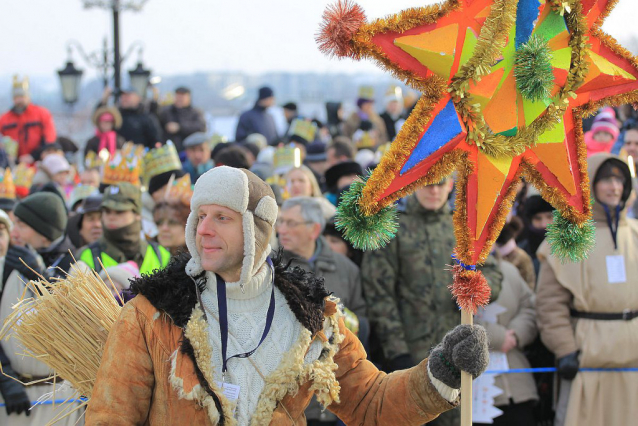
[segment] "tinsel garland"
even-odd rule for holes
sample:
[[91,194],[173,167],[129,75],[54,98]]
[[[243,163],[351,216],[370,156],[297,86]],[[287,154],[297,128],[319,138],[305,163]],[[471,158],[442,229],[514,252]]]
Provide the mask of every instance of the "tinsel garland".
[[344,236],[355,248],[363,250],[375,250],[385,245],[395,236],[398,226],[397,210],[395,206],[388,206],[383,208],[374,214],[370,215],[363,214],[360,209],[360,200],[367,178],[362,180],[358,180],[352,183],[349,188],[342,196],[335,218],[335,225],[337,229],[343,232]]
[[453,284],[449,288],[458,305],[462,310],[476,314],[477,308],[486,306],[490,302],[491,290],[486,279],[480,270],[470,270],[466,269],[462,266],[457,264],[452,267],[453,279]]
[[551,248],[551,254],[554,255],[563,262],[569,260],[573,262],[580,262],[587,258],[589,253],[595,244],[595,228],[593,220],[589,219],[580,225],[574,223],[562,216],[558,210],[554,210],[553,215],[554,219],[553,223],[547,226],[546,234],[546,238]]
[[533,34],[529,39],[527,43],[525,43],[517,50],[516,55],[514,72],[518,91],[520,92],[523,98],[532,101],[541,101],[550,97],[550,92],[554,84],[554,77],[551,62],[552,56],[550,47],[546,39],[539,35]]

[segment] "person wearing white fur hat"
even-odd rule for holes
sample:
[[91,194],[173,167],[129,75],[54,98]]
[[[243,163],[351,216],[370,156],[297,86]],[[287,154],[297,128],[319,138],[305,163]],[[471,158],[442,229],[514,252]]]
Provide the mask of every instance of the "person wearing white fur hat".
[[136,296],[124,306],[120,317],[111,329],[86,415],[86,425],[123,424],[306,425],[304,411],[312,396],[348,424],[387,424],[420,425],[459,404],[460,369],[478,376],[486,367],[488,356],[484,330],[480,327],[460,326],[451,332],[437,348],[437,355],[413,368],[387,375],[368,362],[361,343],[345,326],[335,298],[325,289],[323,280],[299,268],[290,268],[282,263],[279,254],[271,259],[269,242],[278,214],[273,192],[268,185],[248,170],[217,166],[200,177],[195,186],[186,228],[186,242],[190,253],[174,258],[166,269],[132,281],[130,289]]

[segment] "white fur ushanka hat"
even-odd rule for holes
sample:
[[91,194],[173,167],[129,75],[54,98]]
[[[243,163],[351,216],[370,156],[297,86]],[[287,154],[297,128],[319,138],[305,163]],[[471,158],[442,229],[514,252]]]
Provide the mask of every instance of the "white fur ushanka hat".
[[241,214],[244,239],[244,258],[241,271],[240,282],[242,286],[252,278],[263,264],[271,250],[269,242],[273,231],[278,212],[274,194],[271,187],[249,170],[220,166],[208,171],[197,180],[191,202],[191,211],[188,218],[185,231],[186,243],[188,249],[192,256],[186,267],[187,274],[193,277],[200,275],[203,271],[201,264],[201,259],[196,246],[196,233],[199,220],[198,213],[199,206],[213,204],[229,208]]

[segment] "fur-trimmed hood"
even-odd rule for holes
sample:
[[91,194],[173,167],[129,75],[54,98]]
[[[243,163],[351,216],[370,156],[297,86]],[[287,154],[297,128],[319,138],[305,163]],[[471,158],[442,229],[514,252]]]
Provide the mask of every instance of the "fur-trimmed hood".
[[[143,294],[154,307],[168,315],[176,326],[184,328],[188,322],[197,303],[196,284],[202,292],[206,287],[206,274],[204,273],[192,279],[186,272],[185,268],[191,257],[188,253],[173,258],[166,268],[151,275],[146,275],[131,282],[130,290],[134,294]],[[323,326],[325,298],[331,294],[325,290],[323,278],[318,278],[298,267],[291,268],[289,263],[284,265],[280,252],[273,260],[275,268],[275,285],[284,295],[291,310],[298,321],[314,335],[321,330]]]

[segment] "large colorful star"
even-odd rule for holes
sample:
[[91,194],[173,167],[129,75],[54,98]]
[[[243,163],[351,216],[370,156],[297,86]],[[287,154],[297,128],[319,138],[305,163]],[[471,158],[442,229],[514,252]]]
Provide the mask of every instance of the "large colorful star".
[[[392,145],[366,183],[359,203],[364,214],[373,214],[421,186],[439,181],[444,176],[457,171],[457,206],[455,217],[458,257],[463,263],[476,264],[485,260],[509,213],[519,178],[523,176],[540,190],[542,196],[553,205],[572,223],[581,224],[590,218],[589,190],[581,118],[596,111],[603,104],[615,105],[638,101],[638,61],[599,28],[615,4],[612,0],[449,0],[441,5],[407,10],[384,19],[358,25],[352,33],[347,50],[333,53],[356,58],[370,57],[414,88],[422,92],[422,96]],[[540,99],[531,99],[520,92],[515,74],[517,53],[533,37],[543,40],[551,52],[551,68],[554,79],[548,94]]]

